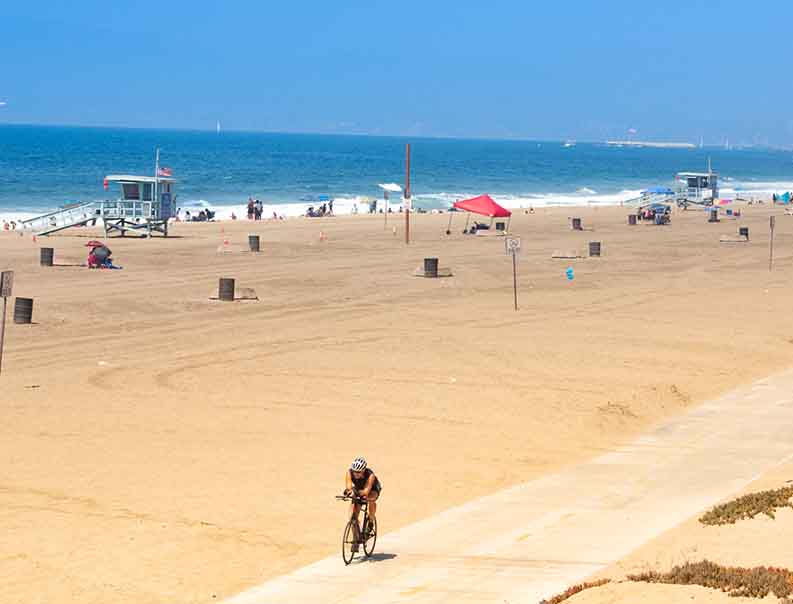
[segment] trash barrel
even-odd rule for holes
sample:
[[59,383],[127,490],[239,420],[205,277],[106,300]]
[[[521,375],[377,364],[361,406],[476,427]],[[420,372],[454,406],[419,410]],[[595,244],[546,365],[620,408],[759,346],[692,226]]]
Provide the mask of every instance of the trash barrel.
[[637,215],[633,214],[629,214],[631,215],[628,215],[628,224],[631,225],[636,225],[637,223]]
[[260,252],[260,235],[249,235],[248,238],[249,248],[251,252]]
[[15,300],[13,319],[14,323],[21,324],[28,324],[32,323],[33,299],[17,297]]
[[718,208],[714,208],[709,211],[709,215],[708,222],[711,223],[717,222],[719,221],[718,216]]
[[235,280],[231,278],[220,278],[219,281],[218,298],[222,301],[233,301],[235,292]]
[[589,242],[589,257],[597,257],[601,256],[601,242],[597,241]]
[[49,267],[53,266],[54,252],[54,248],[45,247],[40,249],[40,265]]
[[432,277],[434,278],[438,276],[438,258],[424,258],[424,273],[425,277]]
[[583,230],[582,227],[582,223],[581,218],[572,218],[572,229],[575,230]]
[[739,236],[745,237],[748,241],[749,237],[749,228],[747,227],[739,227]]

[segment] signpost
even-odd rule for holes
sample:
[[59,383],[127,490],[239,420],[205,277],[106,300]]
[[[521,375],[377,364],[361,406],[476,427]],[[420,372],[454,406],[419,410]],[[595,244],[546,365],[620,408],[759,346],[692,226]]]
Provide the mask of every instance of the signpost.
[[769,271],[773,270],[772,269],[773,255],[773,249],[775,222],[775,217],[771,216],[769,221],[770,233],[770,239],[769,262]]
[[521,241],[519,237],[505,237],[505,250],[507,254],[512,256],[513,274],[514,309],[518,311],[517,296],[516,262],[516,257],[520,251]]
[[3,299],[2,317],[0,320],[0,373],[2,373],[2,365],[6,316],[7,312],[7,300],[12,294],[14,271],[3,271],[0,275],[0,295]]

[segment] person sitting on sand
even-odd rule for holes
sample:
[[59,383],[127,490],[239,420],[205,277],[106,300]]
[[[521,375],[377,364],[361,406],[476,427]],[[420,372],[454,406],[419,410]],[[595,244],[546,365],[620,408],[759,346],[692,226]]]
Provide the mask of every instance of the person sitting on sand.
[[[345,473],[345,486],[344,495],[363,498],[368,501],[368,514],[370,518],[370,526],[376,522],[377,502],[382,490],[381,484],[374,471],[368,467],[365,458],[357,457],[352,462],[349,469]],[[357,520],[360,510],[360,505],[353,500],[351,512]],[[365,534],[371,527],[364,527]],[[357,551],[357,545],[353,545],[353,551]]]

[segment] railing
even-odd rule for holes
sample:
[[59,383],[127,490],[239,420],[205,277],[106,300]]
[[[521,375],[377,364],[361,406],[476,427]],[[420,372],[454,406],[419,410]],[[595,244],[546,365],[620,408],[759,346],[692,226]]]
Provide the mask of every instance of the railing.
[[64,208],[33,218],[21,222],[23,230],[28,230],[39,233],[44,233],[51,232],[79,224],[83,224],[89,221],[99,218],[99,210],[97,206],[93,201]]
[[115,201],[105,201],[101,202],[101,213],[104,218],[113,219],[157,219],[159,214],[157,205],[150,201],[120,200]]

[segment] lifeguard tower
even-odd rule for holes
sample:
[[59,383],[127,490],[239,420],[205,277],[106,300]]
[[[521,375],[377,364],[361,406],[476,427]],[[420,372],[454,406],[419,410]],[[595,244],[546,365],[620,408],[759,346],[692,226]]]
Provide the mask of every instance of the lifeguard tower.
[[100,202],[100,215],[103,220],[106,237],[115,232],[125,235],[128,231],[137,232],[145,231],[146,236],[151,236],[156,231],[168,237],[168,220],[176,215],[174,187],[176,182],[172,177],[155,176],[109,175],[105,177],[105,188],[112,182],[120,185],[121,195],[116,201],[108,200]]
[[684,172],[676,174],[676,201],[678,206],[684,209],[691,205],[708,206],[712,206],[718,198],[719,193],[718,184],[718,175],[710,171],[706,173]]
[[106,238],[115,231],[123,236],[129,231],[150,237],[156,231],[167,237],[169,219],[176,216],[175,206],[176,198],[174,191],[176,181],[171,176],[170,169],[159,167],[159,148],[156,155],[154,176],[109,175],[104,178],[104,188],[108,190],[110,182],[117,183],[120,187],[120,197],[115,200],[96,201],[70,204],[48,213],[21,222],[23,229],[39,235],[46,235],[76,226],[95,225],[98,219],[102,219]]

